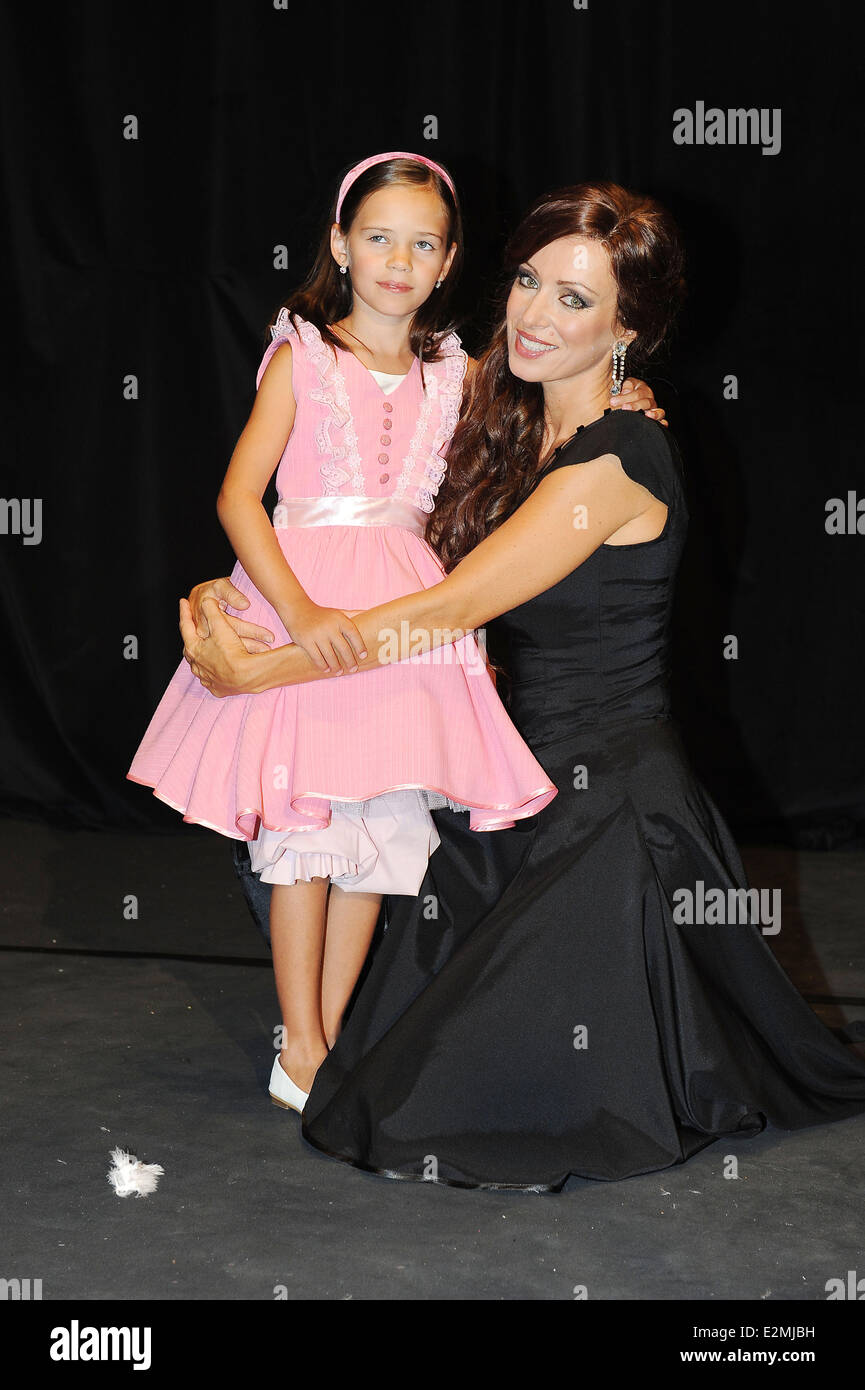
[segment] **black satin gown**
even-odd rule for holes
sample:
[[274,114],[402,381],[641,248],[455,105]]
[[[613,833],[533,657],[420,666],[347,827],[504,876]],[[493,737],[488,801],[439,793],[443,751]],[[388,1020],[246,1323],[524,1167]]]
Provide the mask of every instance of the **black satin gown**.
[[678,889],[699,893],[747,886],[731,832],[689,766],[669,711],[669,628],[674,579],[687,528],[679,455],[666,430],[638,413],[615,411],[584,428],[551,458],[549,470],[609,453],[669,508],[664,532],[649,543],[601,547],[563,581],[488,625],[488,648],[511,674],[508,713],[560,791],[541,815],[494,833],[470,832],[464,813],[434,812],[441,839],[417,899],[396,896],[387,901],[387,926],[340,1038],[317,1074],[303,1117],[303,1137],[327,1153],[386,1176],[483,1186],[559,1190],[570,1175],[612,1181],[678,1164],[722,1135],[753,1135],[769,1124],[790,1130],[865,1112],[865,1064],[821,1023],[776,961],[761,927],[770,922],[677,923]]

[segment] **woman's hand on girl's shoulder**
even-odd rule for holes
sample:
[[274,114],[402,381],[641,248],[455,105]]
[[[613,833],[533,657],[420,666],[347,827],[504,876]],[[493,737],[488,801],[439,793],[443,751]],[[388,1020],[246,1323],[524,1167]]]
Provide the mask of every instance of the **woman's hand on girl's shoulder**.
[[613,409],[640,411],[668,428],[664,409],[657,404],[651,387],[645,382],[639,379],[628,378],[622,384],[621,392],[617,395],[610,395],[610,404]]

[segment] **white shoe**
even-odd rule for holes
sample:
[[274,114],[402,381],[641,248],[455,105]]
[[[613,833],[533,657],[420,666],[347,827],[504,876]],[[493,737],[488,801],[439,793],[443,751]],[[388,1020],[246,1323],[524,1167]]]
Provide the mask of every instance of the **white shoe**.
[[276,1054],[269,1084],[269,1093],[273,1103],[283,1108],[294,1110],[301,1114],[308,1098],[308,1093],[303,1092],[292,1080],[281,1065],[279,1053]]

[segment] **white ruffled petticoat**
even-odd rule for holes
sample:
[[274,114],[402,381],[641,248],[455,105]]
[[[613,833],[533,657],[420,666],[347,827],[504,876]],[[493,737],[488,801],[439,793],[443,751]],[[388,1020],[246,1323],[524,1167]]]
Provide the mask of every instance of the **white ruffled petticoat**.
[[420,787],[389,791],[361,802],[331,800],[331,824],[319,830],[283,832],[260,827],[257,837],[249,843],[251,866],[263,882],[285,884],[310,881],[314,877],[328,878],[343,890],[417,896],[431,855],[439,847],[440,839],[429,809],[447,806],[457,810],[469,809],[440,794]]

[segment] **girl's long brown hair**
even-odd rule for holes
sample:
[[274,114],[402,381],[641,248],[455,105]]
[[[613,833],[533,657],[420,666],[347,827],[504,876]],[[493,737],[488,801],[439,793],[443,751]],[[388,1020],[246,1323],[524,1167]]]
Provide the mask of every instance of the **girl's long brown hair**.
[[[462,219],[458,200],[438,173],[413,160],[394,158],[372,166],[359,175],[347,191],[340,213],[340,229],[348,233],[363,200],[379,188],[396,184],[433,188],[439,196],[448,214],[447,247],[456,241],[457,249],[449,271],[441,287],[435,290],[413,316],[409,337],[411,352],[423,362],[438,361],[441,342],[454,327],[450,305],[464,257]],[[345,348],[345,344],[332,332],[331,325],[346,316],[352,307],[351,271],[341,274],[331,251],[330,232],[336,216],[338,190],[347,168],[339,177],[313,265],[305,280],[283,303],[293,321],[300,317],[314,324],[324,340],[334,348]],[[278,309],[274,314],[268,329],[276,322]]]
[[618,319],[622,327],[637,330],[629,351],[629,371],[639,370],[661,344],[670,329],[684,291],[682,245],[673,218],[657,201],[609,182],[593,182],[563,188],[539,197],[519,224],[505,248],[504,284],[500,294],[499,321],[488,347],[479,357],[458,425],[447,451],[447,469],[426,528],[426,539],[436,549],[447,572],[519,507],[538,478],[544,429],[542,385],[521,380],[509,371],[505,303],[519,267],[545,246],[561,238],[577,235],[598,240],[607,250],[617,288]]

